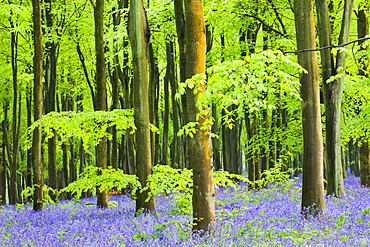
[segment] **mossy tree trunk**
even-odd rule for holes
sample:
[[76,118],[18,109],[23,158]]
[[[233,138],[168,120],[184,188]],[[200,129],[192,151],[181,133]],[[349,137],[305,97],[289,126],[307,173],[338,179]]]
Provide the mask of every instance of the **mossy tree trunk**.
[[[145,187],[147,178],[151,174],[152,162],[151,136],[150,132],[149,111],[149,94],[148,96],[149,82],[148,66],[149,60],[149,46],[150,32],[144,7],[143,0],[132,0],[131,3],[129,13],[129,38],[131,43],[133,63],[133,71],[134,75],[133,82],[133,95],[135,123],[137,129],[135,134],[136,136],[136,173],[142,186]],[[137,193],[136,206],[136,211],[137,213],[143,210],[146,212],[154,212],[154,197],[148,198],[148,191]]]

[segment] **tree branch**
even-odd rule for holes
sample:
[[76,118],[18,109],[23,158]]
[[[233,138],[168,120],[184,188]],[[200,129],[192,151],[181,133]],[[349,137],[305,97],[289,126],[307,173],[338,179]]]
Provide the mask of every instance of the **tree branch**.
[[303,52],[316,51],[320,51],[326,49],[338,48],[346,46],[353,43],[362,41],[370,39],[370,37],[365,37],[363,38],[358,39],[339,45],[332,45],[319,48],[313,49],[306,49],[294,51],[283,51],[283,55],[284,54],[292,53],[295,54]]
[[240,13],[232,12],[238,15],[241,15],[253,18],[260,22],[261,24],[269,29],[274,32],[286,38],[289,38],[289,36],[276,29],[269,25],[263,20],[260,18],[256,16],[244,13]]

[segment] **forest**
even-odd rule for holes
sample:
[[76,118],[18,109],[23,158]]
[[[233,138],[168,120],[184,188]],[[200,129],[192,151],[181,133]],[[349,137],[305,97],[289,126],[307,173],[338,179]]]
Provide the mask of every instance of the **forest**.
[[[369,211],[370,159],[370,104],[369,27],[370,3],[365,0],[146,0],[70,0],[0,0],[0,115],[1,119],[0,152],[0,218],[5,218],[0,225],[0,245],[21,246],[68,245],[79,246],[109,243],[113,246],[168,246],[226,246],[231,240],[241,246],[293,246],[354,244],[365,247],[370,241],[366,228],[370,225]],[[87,218],[94,231],[84,234],[77,223]],[[124,224],[133,226],[108,234],[107,228]],[[35,233],[36,225],[45,229],[55,229],[48,232]],[[26,240],[18,237],[28,232],[33,236]],[[332,235],[339,229],[345,236]]]

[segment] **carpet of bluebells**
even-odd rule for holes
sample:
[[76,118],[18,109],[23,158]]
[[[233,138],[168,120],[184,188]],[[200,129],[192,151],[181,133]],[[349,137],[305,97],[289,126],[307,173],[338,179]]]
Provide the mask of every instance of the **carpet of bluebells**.
[[314,218],[303,218],[300,212],[301,180],[297,178],[284,185],[272,186],[268,189],[255,192],[248,191],[247,185],[241,185],[236,188],[221,188],[217,190],[217,201],[216,205],[217,215],[217,230],[210,236],[205,235],[201,236],[192,234],[191,229],[191,216],[177,214],[171,196],[156,197],[157,216],[143,215],[134,218],[135,203],[127,196],[114,196],[110,199],[112,207],[105,209],[98,209],[91,204],[95,203],[96,198],[60,202],[56,205],[46,205],[43,212],[33,212],[30,205],[22,206],[6,206],[0,208],[0,246],[115,246],[296,246],[370,246],[370,200],[369,189],[360,186],[359,178],[349,175],[345,182],[347,196],[342,198],[327,198],[327,214]]

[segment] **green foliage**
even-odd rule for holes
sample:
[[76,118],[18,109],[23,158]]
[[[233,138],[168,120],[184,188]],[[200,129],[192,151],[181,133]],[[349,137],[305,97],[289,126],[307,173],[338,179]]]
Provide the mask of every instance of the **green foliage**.
[[61,192],[70,192],[75,195],[75,198],[80,198],[82,192],[90,190],[94,195],[97,189],[102,192],[104,191],[107,192],[112,189],[120,190],[125,188],[130,187],[133,196],[137,190],[141,188],[140,183],[135,175],[130,175],[124,174],[123,170],[111,168],[105,169],[93,166],[89,166],[85,167],[84,171],[77,180],[61,190]]
[[[177,213],[182,214],[190,214],[192,209],[191,205],[192,199],[193,186],[192,175],[192,170],[188,169],[174,169],[169,166],[160,165],[153,167],[153,174],[149,175],[147,182],[147,187],[143,188],[144,191],[150,189],[149,192],[150,196],[157,195],[170,195],[174,197],[177,208],[174,209]],[[215,187],[235,187],[238,180],[246,181],[246,179],[240,175],[231,174],[226,171],[214,171],[214,183]]]
[[370,136],[370,132],[368,131],[370,128],[370,79],[364,76],[352,75],[345,77],[345,83],[344,87],[345,93],[343,98],[342,109],[343,120],[342,123],[342,132],[343,144],[347,143],[351,140],[354,140],[356,142],[362,143],[363,140],[369,140]]
[[233,105],[238,105],[237,116],[243,116],[244,109],[248,109],[250,113],[262,109],[275,109],[277,101],[277,95],[286,95],[287,100],[299,100],[299,83],[297,79],[294,75],[296,75],[303,70],[299,65],[291,60],[280,52],[276,51],[265,51],[260,53],[252,54],[244,60],[237,60],[222,62],[218,62],[207,70],[208,75],[207,96],[211,102],[216,104],[223,109]]
[[107,136],[109,140],[112,138],[111,134],[107,132],[108,127],[116,126],[119,135],[125,134],[125,130],[130,129],[135,130],[133,111],[129,109],[117,109],[109,112],[102,111],[86,112],[52,112],[44,116],[40,119],[34,122],[27,131],[27,134],[25,142],[25,148],[29,149],[32,144],[32,133],[34,129],[38,127],[42,128],[43,132],[46,136],[45,141],[54,136],[54,130],[63,144],[68,142],[70,138],[81,139],[83,142],[85,148],[96,146],[102,137]]
[[250,183],[250,181],[248,179],[241,175],[237,174],[232,174],[227,171],[222,170],[218,170],[213,173],[214,175],[214,183],[216,188],[223,187],[231,187],[235,188],[239,181],[240,182],[246,182]]
[[291,190],[293,185],[293,181],[289,179],[293,173],[294,174],[295,170],[299,169],[301,168],[291,169],[293,168],[284,169],[286,166],[286,164],[289,159],[289,155],[285,156],[284,156],[275,163],[273,167],[267,170],[262,172],[261,177],[261,179],[256,181],[252,183],[250,183],[252,188],[258,188],[258,189],[267,187],[270,184],[275,184],[272,186],[277,187],[281,187],[285,190]]
[[[52,195],[57,198],[59,194],[59,191],[50,187],[46,185],[44,185],[43,188],[43,192],[44,196],[43,201],[47,203],[53,204],[56,202],[51,198],[51,194]],[[28,187],[21,192],[21,196],[27,198],[29,198],[32,202],[34,193],[36,187],[38,187],[40,186],[36,184],[31,187]]]

